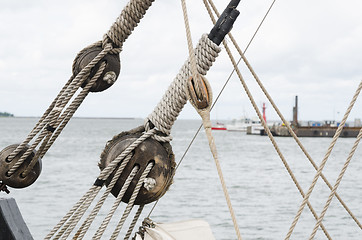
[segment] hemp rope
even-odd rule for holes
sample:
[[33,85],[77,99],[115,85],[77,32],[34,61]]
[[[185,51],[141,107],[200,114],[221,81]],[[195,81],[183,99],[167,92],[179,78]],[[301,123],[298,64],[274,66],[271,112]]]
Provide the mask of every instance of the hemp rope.
[[[287,128],[289,132],[297,143],[300,148],[314,168],[317,170],[317,166],[302,144],[297,136],[290,126],[289,122],[285,120],[284,116],[283,116],[266,89],[255,72],[246,58],[245,53],[253,38],[254,38],[256,34],[255,32],[253,36],[246,49],[242,52],[236,41],[231,33],[228,33],[229,36],[232,42],[241,56],[237,64],[237,66],[241,59],[243,60],[256,81],[267,98],[273,107],[280,118]],[[337,198],[341,204],[360,228],[362,228],[361,224],[337,193],[336,194]],[[321,174],[322,178],[328,187],[332,190],[332,185],[328,181],[324,175],[325,174]],[[275,0],[272,3],[258,28],[259,29],[275,2]],[[208,0],[217,16],[220,16],[215,6],[212,1]],[[208,10],[210,17],[213,19],[210,8],[209,8],[207,3],[204,1],[205,5]],[[235,72],[235,70],[233,70],[230,76]]]
[[324,158],[321,163],[315,176],[313,179],[312,183],[309,188],[307,193],[304,198],[302,204],[301,204],[289,230],[285,239],[289,239],[298,221],[306,203],[308,200],[317,182],[318,178],[319,178],[324,167],[332,151],[337,140],[340,135],[348,117],[350,112],[352,109],[360,92],[362,88],[362,81],[361,81],[355,93],[345,114],[335,134]]
[[362,128],[361,128],[354,144],[346,161],[337,179],[332,191],[331,192],[321,213],[315,226],[311,235],[309,239],[313,239],[317,231],[318,227],[321,223],[326,213],[333,198],[336,193],[337,188],[338,188],[341,181],[353,156],[362,137]]
[[[108,53],[115,54],[119,54],[122,50],[121,48],[124,42],[139,23],[154,0],[131,0],[123,10],[120,15],[103,38],[103,40],[93,44],[86,48],[101,44],[104,49],[101,53],[92,60],[77,76],[70,78],[33,129],[25,140],[8,157],[9,161],[13,160],[16,155],[43,129],[43,132],[39,135],[38,139],[34,143],[13,166],[9,171],[7,175],[12,175],[20,166],[47,134],[47,140],[51,136],[51,132],[42,128],[44,128],[47,124],[54,128],[54,124],[64,108],[80,86],[89,75],[91,69],[103,58],[101,54],[105,53],[104,56]],[[44,139],[41,149],[37,153],[35,159],[43,157],[69,120],[71,116],[57,130],[59,131],[56,136],[55,134],[52,143],[46,143]],[[81,104],[87,94],[86,93],[83,99],[79,99],[78,106]],[[111,41],[117,46],[117,48],[113,48]],[[73,70],[76,61],[77,57],[73,63]],[[28,168],[26,173],[32,169]],[[72,102],[69,107],[72,109]],[[74,113],[77,108],[75,108],[73,112]],[[35,165],[36,162],[31,164]],[[67,115],[63,115],[64,118]],[[81,52],[85,50],[84,48]]]

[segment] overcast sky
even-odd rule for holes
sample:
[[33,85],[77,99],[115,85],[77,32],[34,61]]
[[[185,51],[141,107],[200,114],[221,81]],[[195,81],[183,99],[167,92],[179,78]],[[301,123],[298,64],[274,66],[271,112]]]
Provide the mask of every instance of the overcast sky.
[[[339,1],[335,0],[277,0],[270,14],[246,54],[249,61],[286,118],[291,120],[295,94],[299,96],[299,119],[306,120],[341,119],[362,77],[362,1],[356,0]],[[101,39],[118,16],[127,2],[123,0],[105,0],[101,1],[89,0],[31,0],[0,0],[0,111],[6,111],[19,116],[41,116],[70,76],[73,59],[81,49]],[[134,117],[145,118],[154,108],[186,59],[188,54],[180,0],[155,0],[145,17],[125,43],[121,57],[121,74],[114,86],[103,92],[90,94],[75,114],[79,117]],[[238,78],[234,75],[212,113],[212,119],[231,119],[246,116],[256,116]],[[232,31],[240,46],[244,49],[273,0],[243,0],[238,8],[241,13]],[[188,0],[187,3],[194,46],[203,33],[208,33],[212,26],[201,0]],[[232,70],[224,50],[208,73],[207,77],[216,95]],[[254,79],[247,72],[244,65],[239,65],[257,103],[261,106],[266,100],[261,91],[257,89]],[[179,118],[200,118],[188,103]],[[361,96],[349,119],[362,118],[362,103]],[[270,104],[266,103],[268,120],[277,118]],[[228,1],[216,0],[215,3],[221,12]]]

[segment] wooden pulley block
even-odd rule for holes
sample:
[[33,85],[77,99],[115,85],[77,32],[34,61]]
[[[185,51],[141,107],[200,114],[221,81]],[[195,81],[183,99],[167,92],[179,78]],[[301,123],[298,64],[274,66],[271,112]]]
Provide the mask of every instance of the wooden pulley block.
[[[188,80],[187,88],[188,92],[189,100],[193,106],[197,109],[201,110],[203,109],[207,109],[211,107],[212,99],[212,92],[211,87],[206,78],[200,74],[197,74],[196,79],[195,79],[191,76]],[[200,89],[200,93],[199,94],[196,88],[196,80],[199,84]]]
[[[124,195],[121,201],[128,203],[129,200],[142,174],[150,162],[154,164],[146,179],[149,182],[143,184],[135,201],[135,205],[143,205],[155,201],[164,195],[171,184],[175,169],[175,162],[170,143],[161,143],[151,138],[148,138],[137,147],[132,153],[133,155],[124,169],[121,175],[117,181],[111,192],[114,196],[118,196],[119,193],[126,180],[135,166],[139,167],[138,171]],[[124,132],[116,136],[110,141],[107,144],[101,156],[99,166],[101,170],[108,166],[110,162],[117,158],[127,147],[142,135],[142,132],[134,131]],[[121,163],[117,167],[112,174],[107,180],[106,183],[107,187]]]
[[[114,84],[117,79],[119,75],[121,66],[120,65],[120,59],[118,54],[111,54],[109,53],[99,61],[91,71],[89,77],[83,82],[82,87],[84,88],[91,78],[95,75],[99,68],[102,62],[106,62],[106,67],[101,75],[90,89],[90,92],[100,92],[107,89]],[[103,50],[102,47],[95,46],[84,50],[80,52],[76,59],[73,69],[73,75],[74,77],[84,68]]]
[[15,188],[24,188],[34,183],[39,176],[41,172],[42,166],[41,159],[38,159],[34,167],[30,170],[26,176],[23,175],[23,172],[27,169],[30,162],[35,156],[35,150],[31,153],[15,172],[9,176],[8,172],[17,161],[26,152],[29,147],[28,145],[15,156],[15,158],[9,161],[8,157],[18,146],[18,144],[13,144],[3,149],[0,153],[0,181],[10,187]]

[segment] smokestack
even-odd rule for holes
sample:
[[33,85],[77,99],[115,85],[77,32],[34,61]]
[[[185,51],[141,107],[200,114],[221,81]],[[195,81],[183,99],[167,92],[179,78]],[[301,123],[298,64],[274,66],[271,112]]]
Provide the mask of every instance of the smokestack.
[[295,106],[293,108],[293,120],[292,125],[294,126],[298,126],[298,96],[295,96]]

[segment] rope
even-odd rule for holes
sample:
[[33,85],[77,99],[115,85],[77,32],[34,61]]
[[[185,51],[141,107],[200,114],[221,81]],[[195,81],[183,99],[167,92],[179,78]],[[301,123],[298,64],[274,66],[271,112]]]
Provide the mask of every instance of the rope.
[[[276,0],[274,0],[270,6],[267,12],[263,18],[252,38],[249,42],[243,53],[231,33],[228,34],[232,42],[241,56],[237,63],[237,66],[242,59],[246,65],[263,92],[269,101],[280,118],[287,128],[289,132],[296,142],[309,161],[316,170],[318,169],[317,165],[313,160],[298,138],[295,133],[292,129],[288,121],[283,116],[266,89],[255,72],[246,58],[245,53],[250,45],[251,42],[254,38],[257,32],[260,28],[274,4]],[[347,206],[338,194],[336,192],[336,197],[358,226],[362,229],[362,225]],[[216,102],[218,98],[227,84],[232,75],[236,71],[233,69],[229,77],[215,101]],[[332,190],[332,186],[323,174],[320,175],[328,187]],[[211,18],[214,19],[211,13],[211,10],[207,4],[206,0],[203,1],[209,13]],[[210,3],[214,11],[216,12],[217,16],[219,15],[216,8],[214,4],[209,0]]]
[[[63,235],[62,239],[66,239],[73,230],[76,225],[89,207],[92,202],[103,186],[99,186],[93,185],[87,192],[72,208],[44,239],[48,240],[58,232],[54,239],[58,239]],[[97,179],[105,182],[107,179],[122,160],[122,162],[115,176],[119,176],[129,161],[131,157],[131,152],[140,144],[155,133],[155,129],[153,129],[147,132],[146,132],[131,144],[105,168],[102,170]],[[103,196],[75,235],[73,239],[77,239],[77,237],[83,238],[86,229],[88,229],[90,225],[94,218],[93,216],[98,212],[100,207],[104,203]],[[107,191],[111,191],[112,187],[113,186],[109,185]],[[111,180],[112,185],[114,185],[116,180]],[[119,192],[118,198],[121,194]],[[105,193],[105,195],[109,193]]]
[[117,45],[118,48],[121,48],[123,44],[143,17],[148,9],[152,4],[155,0],[131,0],[122,11],[120,15],[115,22],[111,27],[104,38],[110,38],[112,42]]
[[[82,239],[100,210],[106,199],[109,195],[114,186],[128,163],[132,156],[130,153],[121,164],[117,170],[115,174],[107,188],[98,202],[80,228],[74,238],[75,239]],[[127,189],[130,183],[131,182],[126,180],[125,184],[124,185],[126,189]],[[125,191],[125,189],[123,193],[121,189],[119,195],[123,196]],[[132,177],[131,181],[134,178]],[[132,176],[132,171],[131,174]]]
[[113,205],[111,209],[105,218],[95,234],[92,239],[100,239],[107,227],[114,213],[117,209],[125,193],[132,181],[139,169],[139,167],[137,166],[135,166],[129,176],[126,180]]
[[117,238],[122,227],[125,221],[133,207],[134,203],[142,185],[143,185],[144,181],[148,174],[151,170],[154,164],[155,163],[150,162],[142,174],[138,182],[130,199],[122,217],[119,222],[110,239],[113,240]]
[[190,65],[191,69],[192,77],[195,81],[194,80],[197,95],[200,96],[201,96],[201,90],[199,81],[195,80],[198,79],[197,75],[198,75],[196,59],[195,56],[192,42],[191,33],[189,24],[187,11],[186,2],[185,0],[181,0],[182,7],[184,20],[185,27],[189,53]]
[[[164,136],[157,136],[156,140],[161,141],[171,141],[170,132],[171,134],[171,129],[179,114],[188,100],[187,89],[187,82],[191,74],[190,59],[184,63],[184,64],[175,78],[163,96],[161,100],[150,115],[146,118],[146,122],[145,126],[146,130],[150,129],[149,122],[153,124],[157,130],[161,132]],[[197,70],[200,74],[205,75],[214,62],[220,51],[220,48],[209,39],[208,39],[207,35],[203,35],[195,49],[195,53],[197,65]]]
[[332,191],[331,192],[325,205],[320,215],[311,235],[309,239],[313,239],[314,238],[318,228],[322,221],[332,200],[341,181],[353,156],[362,137],[362,127],[352,148],[348,157],[337,179]]
[[124,240],[128,240],[137,222],[144,207],[144,205],[140,205],[134,217],[126,234],[124,238]]
[[336,132],[322,162],[321,163],[315,176],[313,179],[312,183],[309,188],[307,193],[304,198],[294,219],[285,239],[289,239],[298,221],[306,203],[308,200],[318,180],[327,161],[342,130],[349,115],[350,111],[351,111],[362,88],[362,81],[361,81],[358,88],[355,93],[345,114],[339,126],[338,127]]
[[[304,193],[301,187],[290,168],[286,160],[280,150],[275,140],[265,122],[252,96],[250,91],[247,86],[244,79],[243,78],[239,69],[238,68],[234,58],[225,40],[224,39],[223,43],[231,61],[234,67],[234,70],[237,74],[247,95],[263,126],[267,134],[278,154],[288,172],[296,186],[302,196],[304,196]],[[318,217],[316,213],[309,202],[308,201],[308,206],[312,213],[315,218],[317,218]],[[321,226],[324,232],[328,239],[331,239],[328,233],[322,224]],[[209,8],[209,5],[204,1],[206,7]],[[219,15],[215,7],[214,10],[215,11],[217,15]],[[212,10],[208,10],[209,14]],[[213,16],[211,19],[214,20]]]
[[[71,77],[54,100],[25,140],[9,155],[9,161],[13,160],[18,153],[23,150],[28,143],[39,133],[38,137],[31,146],[17,161],[9,171],[7,175],[11,176],[20,166],[40,143],[42,142],[39,150],[34,157],[31,164],[23,174],[25,177],[36,163],[36,160],[43,157],[59,135],[72,116],[89,92],[91,85],[87,88],[88,90],[83,89],[81,93],[69,106],[67,110],[59,117],[64,108],[82,84],[88,77],[92,68],[107,54],[120,54],[122,45],[143,17],[154,0],[131,0],[123,10],[120,15],[103,38],[103,40],[95,43],[85,48],[78,54],[73,63],[73,70],[78,59],[81,54],[88,49],[95,46],[102,46],[103,50],[76,76]],[[52,135],[55,130],[57,130],[56,134]],[[117,46],[113,48],[113,43]],[[57,128],[61,122],[60,128]]]
[[[216,146],[213,137],[211,133],[210,108],[212,101],[212,96],[211,87],[208,86],[207,80],[203,78],[205,84],[207,89],[208,99],[207,107],[203,108],[194,103],[197,101],[190,96],[190,101],[197,111],[202,118],[203,124],[208,140],[209,144],[216,166],[219,178],[221,182],[222,187],[227,204],[233,223],[236,233],[238,239],[241,240],[241,236],[240,232],[235,215],[227,189],[221,168],[218,158]],[[196,97],[201,98],[202,94],[200,86],[200,82],[201,78],[197,75],[196,62],[194,59],[194,53],[192,50],[192,43],[189,25],[188,22],[187,12],[185,0],[181,0],[184,16],[185,26],[187,38],[189,53],[193,75],[192,79],[195,86]]]

